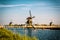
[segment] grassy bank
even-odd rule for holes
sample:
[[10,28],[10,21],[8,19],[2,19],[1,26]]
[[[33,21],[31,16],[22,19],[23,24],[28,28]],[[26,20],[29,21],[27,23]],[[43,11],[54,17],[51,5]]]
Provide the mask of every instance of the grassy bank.
[[33,38],[26,36],[23,35],[23,36],[20,34],[16,34],[10,31],[3,28],[0,28],[0,40],[39,40],[35,37],[31,37]]

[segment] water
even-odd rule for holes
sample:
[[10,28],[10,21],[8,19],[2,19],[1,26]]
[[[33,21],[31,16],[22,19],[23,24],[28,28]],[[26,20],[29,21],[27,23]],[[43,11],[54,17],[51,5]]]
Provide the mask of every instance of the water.
[[[45,30],[39,29],[30,29],[32,30],[32,34],[30,31],[31,35],[32,36],[36,36],[36,37],[40,39],[38,40],[60,40],[60,30],[55,30],[43,29]],[[7,28],[8,30],[12,30],[13,32],[22,34],[23,35],[28,35],[28,29],[18,28]]]

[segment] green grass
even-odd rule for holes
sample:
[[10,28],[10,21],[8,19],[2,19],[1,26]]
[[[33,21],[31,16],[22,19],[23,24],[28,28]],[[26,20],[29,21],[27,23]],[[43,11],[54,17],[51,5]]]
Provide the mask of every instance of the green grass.
[[31,37],[19,34],[15,34],[12,32],[3,28],[0,28],[0,40],[39,40],[35,37],[32,37],[31,39]]

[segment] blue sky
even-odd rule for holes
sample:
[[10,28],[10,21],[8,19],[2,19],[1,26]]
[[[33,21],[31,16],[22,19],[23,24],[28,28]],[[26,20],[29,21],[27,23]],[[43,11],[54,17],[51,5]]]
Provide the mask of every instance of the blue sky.
[[29,10],[31,10],[32,15],[36,17],[33,19],[33,23],[45,24],[49,24],[50,21],[53,21],[54,24],[60,24],[60,17],[59,19],[60,15],[60,0],[0,0],[0,24],[7,24],[11,21],[13,21],[14,24],[19,24],[27,22],[26,21],[26,19],[29,15]]

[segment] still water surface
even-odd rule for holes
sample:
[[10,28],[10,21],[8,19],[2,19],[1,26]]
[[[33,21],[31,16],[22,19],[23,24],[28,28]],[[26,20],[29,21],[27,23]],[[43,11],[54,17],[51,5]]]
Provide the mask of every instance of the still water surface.
[[[45,30],[39,29],[31,29],[31,33],[30,31],[32,37],[35,36],[40,40],[60,40],[60,30],[55,30],[43,29]],[[28,29],[18,28],[7,28],[8,30],[12,30],[13,32],[22,34],[23,35],[28,35],[28,31],[29,33]]]

